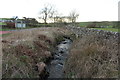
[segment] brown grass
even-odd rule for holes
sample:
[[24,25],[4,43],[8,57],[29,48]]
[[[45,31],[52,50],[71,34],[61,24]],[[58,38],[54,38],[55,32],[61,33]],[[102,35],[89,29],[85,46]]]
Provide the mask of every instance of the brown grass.
[[91,35],[89,36],[85,36],[81,38],[79,38],[73,42],[73,44],[72,48],[70,52],[70,54],[65,66],[65,71],[66,77],[79,78],[117,78],[118,76],[118,42],[114,40],[113,41],[111,37],[108,38],[110,39],[106,39],[100,35],[96,36],[95,35]]
[[44,62],[47,58],[51,57],[51,51],[54,50],[54,46],[56,42],[55,39],[56,38],[61,35],[68,35],[71,33],[67,30],[62,28],[37,28],[39,29],[34,29],[24,30],[13,32],[8,36],[6,36],[2,37],[2,51],[3,55],[2,64],[2,77],[5,78],[38,78],[39,76],[38,72],[34,70],[37,63],[42,62]]

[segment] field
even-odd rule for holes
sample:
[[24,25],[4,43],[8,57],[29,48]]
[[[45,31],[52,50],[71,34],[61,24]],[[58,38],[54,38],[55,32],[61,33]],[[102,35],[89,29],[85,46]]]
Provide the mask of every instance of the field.
[[14,29],[5,28],[7,29],[1,28],[0,31],[7,31],[12,30]]
[[120,30],[120,24],[119,26],[120,22],[114,21],[109,22],[105,21],[101,22],[80,22],[76,24],[80,27],[92,28],[93,29],[103,30],[115,32],[119,32]]
[[120,29],[112,28],[90,28],[93,29],[102,30],[115,32],[120,32]]
[[6,25],[6,23],[2,22],[0,22],[0,25]]
[[110,21],[112,22],[106,21],[102,21],[100,22],[80,22],[78,23],[80,27],[83,27],[87,26],[91,24],[96,24],[97,28],[99,26],[109,26],[109,27],[114,26],[119,23],[116,21]]

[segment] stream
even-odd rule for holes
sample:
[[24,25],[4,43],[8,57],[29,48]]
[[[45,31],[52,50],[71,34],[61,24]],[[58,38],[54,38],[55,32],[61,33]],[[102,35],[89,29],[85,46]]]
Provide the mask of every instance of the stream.
[[73,41],[69,39],[65,39],[65,40],[61,42],[61,43],[57,45],[56,50],[54,53],[53,59],[47,64],[46,70],[49,74],[48,79],[51,78],[64,78],[64,73],[63,69],[64,67],[65,61],[69,53],[69,50],[71,46],[72,42]]

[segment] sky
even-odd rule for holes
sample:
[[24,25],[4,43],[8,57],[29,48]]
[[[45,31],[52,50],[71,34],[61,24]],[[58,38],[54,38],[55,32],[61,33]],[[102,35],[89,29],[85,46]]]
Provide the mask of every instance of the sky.
[[76,20],[82,22],[87,21],[85,22],[90,21],[118,21],[118,3],[120,0],[0,0],[0,18],[10,18],[14,16],[18,16],[20,18],[25,17],[34,18],[38,19],[40,10],[44,7],[44,4],[50,4],[54,5],[56,10],[62,15],[65,16],[69,15],[70,11],[75,10],[76,10],[78,14],[79,12],[79,18]]

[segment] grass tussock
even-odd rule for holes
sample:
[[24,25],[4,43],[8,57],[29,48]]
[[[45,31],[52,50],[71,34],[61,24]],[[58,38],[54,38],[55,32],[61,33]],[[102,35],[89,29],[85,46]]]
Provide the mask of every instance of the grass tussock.
[[79,38],[73,42],[73,46],[72,46],[68,60],[66,61],[65,70],[65,74],[66,74],[65,76],[69,78],[117,78],[118,76],[118,47],[119,43],[118,45],[117,39],[111,40],[113,39],[112,36],[108,36],[110,37],[106,39],[104,36],[98,35],[97,36],[93,34],[94,35],[84,36],[81,38]]
[[44,62],[53,55],[51,55],[52,50],[54,50],[54,46],[56,42],[56,37],[57,37],[64,34],[68,35],[70,34],[69,31],[66,30],[61,28],[40,28],[38,29],[30,29],[17,31],[13,32],[8,36],[6,36],[2,37],[2,51],[3,55],[2,60],[2,77],[5,78],[39,78],[39,73],[36,68],[36,64],[40,62]]

